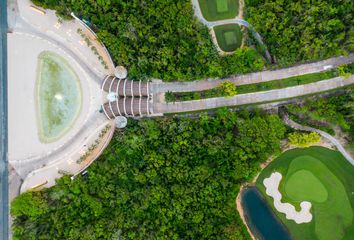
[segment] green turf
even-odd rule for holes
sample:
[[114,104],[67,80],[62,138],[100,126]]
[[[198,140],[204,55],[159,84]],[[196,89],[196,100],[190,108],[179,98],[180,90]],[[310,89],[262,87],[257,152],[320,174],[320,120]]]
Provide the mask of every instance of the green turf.
[[[353,220],[354,198],[352,192],[354,192],[354,167],[347,162],[339,152],[320,147],[311,147],[304,149],[296,149],[287,151],[276,159],[261,172],[257,180],[256,185],[266,198],[268,202],[276,214],[284,223],[288,228],[294,239],[309,240],[341,240],[344,236],[348,239],[354,239],[353,231],[349,231],[353,226]],[[311,214],[313,214],[313,220],[309,223],[297,224],[291,220],[286,220],[285,215],[276,211],[272,203],[272,199],[265,194],[265,189],[263,183],[264,178],[269,177],[273,171],[278,171],[283,175],[283,179],[280,184],[279,189],[283,195],[282,201],[291,203],[298,208],[301,201],[309,200],[312,204]],[[318,189],[321,184],[325,189]]]
[[243,34],[239,25],[237,24],[224,24],[226,25],[222,25],[214,27],[214,30],[217,42],[221,50],[225,51],[226,52],[232,52],[234,51],[241,46]]
[[228,19],[235,18],[238,14],[239,8],[239,4],[238,0],[197,0],[199,1],[199,5],[204,18],[209,21],[214,21]]
[[299,201],[304,201],[304,200],[312,202],[312,201],[319,202],[323,202],[327,200],[328,194],[326,189],[316,176],[313,175],[312,172],[305,170],[301,170],[292,174],[290,177],[286,177],[287,180],[285,186],[286,195],[290,198]]
[[223,13],[228,11],[228,1],[226,0],[218,0],[216,1],[217,5],[217,12],[219,13]]
[[233,31],[227,31],[229,32],[225,32],[224,34],[225,42],[226,40],[226,45],[233,45],[237,43],[237,37],[235,32]]

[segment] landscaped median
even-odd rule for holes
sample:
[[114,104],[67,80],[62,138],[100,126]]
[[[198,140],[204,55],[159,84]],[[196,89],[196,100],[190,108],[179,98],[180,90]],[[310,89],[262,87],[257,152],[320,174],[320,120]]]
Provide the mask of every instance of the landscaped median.
[[[299,76],[276,80],[251,84],[239,85],[236,90],[237,94],[244,94],[279,89],[296,86],[308,84],[337,77],[341,75],[350,74],[352,70],[349,71],[347,67],[345,66],[346,71],[345,74],[341,72],[342,67],[338,67],[338,68],[327,71],[315,73],[307,74]],[[215,88],[197,92],[198,91],[190,92],[167,92],[165,96],[166,102],[186,101],[203,99],[208,98],[222,97],[225,96],[221,90],[219,92],[220,86]],[[353,64],[347,66],[352,66]]]

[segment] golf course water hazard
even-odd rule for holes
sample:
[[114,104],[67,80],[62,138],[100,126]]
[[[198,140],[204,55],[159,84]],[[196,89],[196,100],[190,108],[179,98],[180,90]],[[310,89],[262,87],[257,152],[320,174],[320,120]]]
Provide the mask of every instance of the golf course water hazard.
[[285,227],[275,216],[272,211],[258,191],[255,187],[250,187],[245,190],[242,194],[241,199],[242,205],[247,223],[252,232],[260,239],[267,240],[291,240],[289,233]]

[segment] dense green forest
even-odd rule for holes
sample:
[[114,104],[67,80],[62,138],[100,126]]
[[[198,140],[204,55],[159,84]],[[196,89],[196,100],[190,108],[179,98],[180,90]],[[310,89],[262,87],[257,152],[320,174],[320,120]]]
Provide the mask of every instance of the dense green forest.
[[91,22],[99,37],[107,47],[115,63],[127,66],[129,71],[129,77],[133,79],[152,78],[158,78],[166,81],[173,80],[192,80],[210,77],[222,77],[228,75],[259,70],[263,68],[264,62],[256,51],[250,47],[237,50],[234,54],[222,57],[218,53],[212,42],[206,27],[195,18],[190,0],[158,0],[150,1],[132,0],[126,1],[118,0],[114,1],[60,0],[32,0],[35,4],[50,8],[56,9],[61,16],[67,16],[72,11]]
[[318,59],[346,53],[354,50],[354,2],[351,0],[315,0],[311,1],[293,0],[246,0],[246,18],[257,30],[261,35],[271,54],[277,60],[280,65],[287,65],[306,60]]
[[82,240],[91,239],[155,239],[225,239],[241,240],[250,238],[236,211],[235,199],[241,183],[254,177],[261,162],[280,150],[280,140],[284,137],[285,127],[277,115],[266,114],[258,111],[252,112],[230,112],[226,109],[220,109],[215,116],[201,115],[198,119],[174,118],[144,119],[140,121],[130,120],[128,128],[122,131],[117,131],[110,145],[99,159],[95,161],[89,169],[87,175],[71,181],[69,177],[62,177],[56,186],[37,192],[28,192],[17,197],[12,204],[11,213],[15,218],[13,228],[14,239],[78,239]]
[[351,151],[354,151],[354,86],[351,86],[344,89],[342,94],[328,97],[325,98],[311,97],[301,104],[292,104],[287,106],[287,110],[289,113],[291,118],[300,123],[320,129],[329,133],[335,135],[334,129],[338,127],[349,136],[347,140],[349,142]]

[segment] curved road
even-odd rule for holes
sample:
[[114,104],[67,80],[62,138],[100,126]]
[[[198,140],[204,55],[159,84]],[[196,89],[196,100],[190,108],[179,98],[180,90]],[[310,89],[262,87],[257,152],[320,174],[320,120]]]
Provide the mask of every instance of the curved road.
[[99,84],[101,84],[102,80],[102,76],[98,76],[87,64],[70,49],[65,45],[59,41],[58,41],[52,37],[39,31],[26,22],[21,18],[17,19],[18,26],[15,27],[13,31],[15,33],[21,33],[40,37],[41,38],[56,45],[62,49],[78,63],[85,71],[91,78]]
[[304,131],[312,131],[316,132],[322,136],[323,137],[327,139],[335,145],[339,152],[343,153],[342,154],[348,161],[350,163],[354,166],[354,160],[351,156],[340,143],[338,140],[329,134],[323,131],[319,130],[315,128],[310,127],[301,125],[295,122],[288,117],[288,115],[285,115],[283,118],[284,122],[289,126],[295,129],[296,129]]

